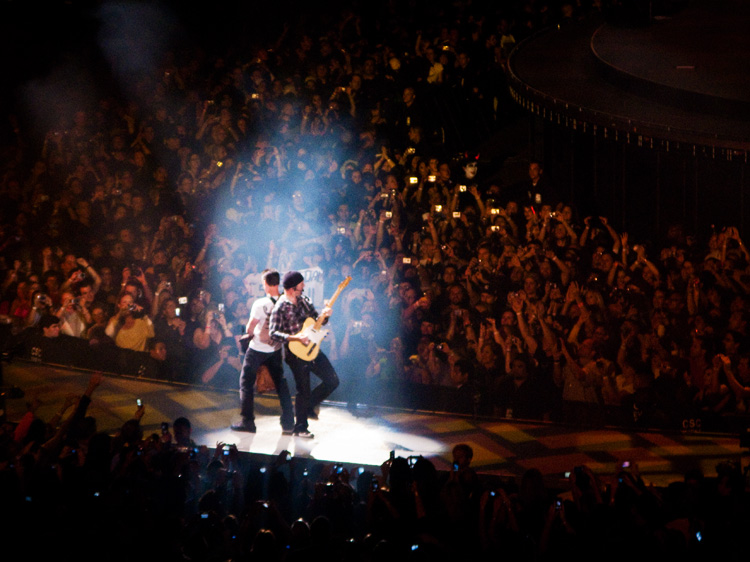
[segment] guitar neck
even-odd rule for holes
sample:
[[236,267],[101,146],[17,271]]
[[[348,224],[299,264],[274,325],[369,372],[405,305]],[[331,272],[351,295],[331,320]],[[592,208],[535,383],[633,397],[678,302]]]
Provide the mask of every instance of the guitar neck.
[[[331,308],[345,287],[347,286],[351,279],[351,277],[347,277],[345,280],[340,283],[336,291],[329,301],[327,307]],[[319,317],[316,321],[314,327],[317,331],[320,329],[325,319],[323,317]]]
[[328,306],[328,307],[332,307],[335,302],[340,294],[348,283],[348,281],[346,281],[341,283],[338,287],[336,291],[329,301]]

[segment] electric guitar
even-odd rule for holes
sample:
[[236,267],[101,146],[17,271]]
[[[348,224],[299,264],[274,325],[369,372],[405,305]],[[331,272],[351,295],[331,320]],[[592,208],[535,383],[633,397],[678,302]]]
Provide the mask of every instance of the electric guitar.
[[[320,349],[320,343],[330,330],[321,328],[326,318],[320,316],[317,320],[310,317],[304,321],[302,329],[297,335],[299,337],[307,337],[310,342],[306,345],[298,341],[291,341],[288,345],[289,350],[298,358],[307,361],[312,361],[318,356]],[[327,306],[332,307],[338,297],[343,290],[351,281],[351,277],[348,277],[340,283],[336,291],[330,300]]]

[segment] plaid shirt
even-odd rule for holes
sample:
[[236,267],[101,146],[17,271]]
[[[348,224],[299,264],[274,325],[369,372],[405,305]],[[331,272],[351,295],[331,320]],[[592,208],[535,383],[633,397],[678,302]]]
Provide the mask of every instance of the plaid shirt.
[[271,313],[270,318],[269,335],[272,340],[278,342],[286,342],[289,336],[295,335],[301,331],[305,320],[310,317],[316,319],[318,314],[314,306],[306,296],[298,297],[296,305],[289,301],[286,295],[282,295],[277,301]]

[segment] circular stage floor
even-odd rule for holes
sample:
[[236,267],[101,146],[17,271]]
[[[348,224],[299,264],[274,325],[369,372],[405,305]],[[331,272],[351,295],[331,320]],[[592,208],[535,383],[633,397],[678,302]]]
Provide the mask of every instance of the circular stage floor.
[[743,152],[750,150],[750,39],[745,27],[750,15],[750,6],[733,0],[694,1],[672,17],[653,20],[650,25],[638,28],[615,27],[596,17],[543,32],[525,41],[514,51],[509,62],[511,85],[521,103],[531,104],[532,111],[560,116],[593,125],[679,143],[705,146]]

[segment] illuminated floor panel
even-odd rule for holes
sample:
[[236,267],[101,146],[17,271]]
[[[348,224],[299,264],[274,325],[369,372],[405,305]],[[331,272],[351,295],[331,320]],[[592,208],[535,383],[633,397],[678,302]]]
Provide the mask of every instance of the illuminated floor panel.
[[[118,377],[107,377],[95,394],[88,412],[96,418],[99,430],[114,433],[134,414],[136,396],[144,400],[146,411],[142,424],[145,434],[159,431],[161,422],[185,416],[192,421],[194,441],[212,447],[219,443],[235,443],[241,451],[271,455],[287,450],[296,456],[359,465],[378,466],[388,459],[391,450],[398,456],[426,456],[441,470],[450,470],[452,447],[460,442],[470,443],[475,451],[474,465],[479,473],[518,477],[530,468],[538,468],[548,479],[559,482],[563,474],[579,464],[585,464],[602,477],[611,477],[618,462],[626,459],[637,461],[645,479],[659,486],[682,478],[687,469],[699,467],[710,477],[719,462],[741,456],[737,437],[674,433],[664,434],[608,429],[587,431],[549,424],[520,422],[516,420],[478,421],[443,413],[410,412],[401,410],[371,408],[353,413],[339,404],[323,404],[319,419],[309,422],[315,438],[311,440],[281,435],[278,401],[275,395],[259,395],[256,400],[256,434],[232,431],[230,425],[239,420],[238,392],[207,390]],[[18,362],[5,368],[5,384],[18,386],[26,392],[25,398],[7,401],[8,420],[18,421],[26,411],[26,403],[35,397],[40,399],[39,416],[46,420],[58,411],[67,394],[82,394],[90,375]]]

